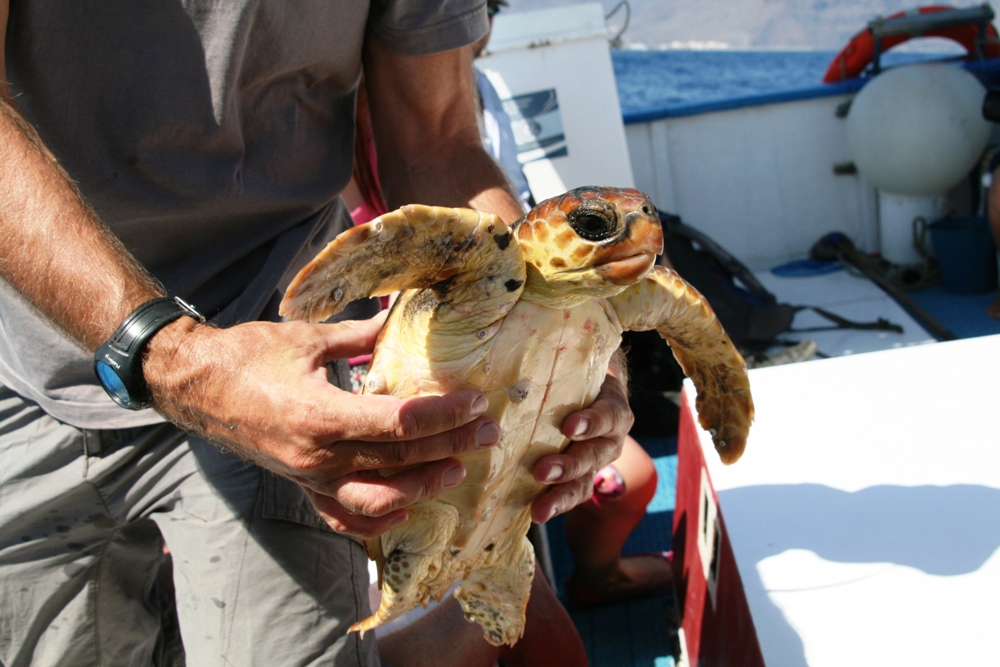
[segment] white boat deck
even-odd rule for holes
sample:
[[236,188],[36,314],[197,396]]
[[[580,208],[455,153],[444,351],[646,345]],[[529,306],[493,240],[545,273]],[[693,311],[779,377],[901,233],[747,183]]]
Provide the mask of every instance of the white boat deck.
[[[842,271],[817,277],[779,277],[768,271],[755,274],[783,302],[821,306],[853,320],[872,320],[881,317],[904,326],[904,334],[846,330],[789,334],[790,339],[813,338],[829,359],[750,371],[758,413],[744,459],[730,467],[721,466],[706,434],[700,434],[708,470],[737,564],[765,664],[782,666],[992,664],[997,646],[991,629],[1000,623],[1000,612],[987,591],[1000,591],[1000,437],[990,416],[1000,398],[995,361],[1000,355],[1000,335],[928,345],[936,340],[875,284]],[[796,327],[823,325],[824,319],[806,311],[796,316]]]
[[[868,322],[883,318],[904,328],[903,333],[846,329],[788,334],[782,337],[793,340],[810,339],[816,341],[821,355],[836,357],[932,343],[937,341],[893,299],[869,279],[852,275],[845,270],[835,272],[819,276],[799,277],[778,276],[769,271],[755,271],[756,277],[783,302],[795,305],[819,306],[847,319],[859,322]],[[830,325],[829,321],[810,311],[797,313],[793,326],[797,329]]]
[[996,664],[995,628],[1000,618],[994,595],[1000,588],[1000,441],[992,415],[1000,395],[996,375],[1000,335],[750,371],[758,413],[743,460],[728,468],[719,464],[707,436],[699,435],[765,663],[782,666]]

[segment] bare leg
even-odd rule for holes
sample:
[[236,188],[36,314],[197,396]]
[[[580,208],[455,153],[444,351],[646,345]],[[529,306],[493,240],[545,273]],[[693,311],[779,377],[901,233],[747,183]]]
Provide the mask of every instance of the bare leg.
[[531,667],[540,666],[567,667],[586,666],[588,661],[582,640],[569,615],[537,564],[527,611],[524,635],[514,647],[501,647],[500,656],[504,667]]
[[608,601],[662,592],[670,586],[672,581],[672,567],[665,558],[655,555],[621,558],[621,551],[629,535],[645,514],[646,508],[656,491],[657,475],[652,460],[639,443],[628,436],[621,456],[613,464],[624,480],[626,492],[616,499],[604,499],[579,506],[567,514],[565,523],[567,542],[575,560],[575,570],[568,583],[568,593],[579,602]]
[[441,603],[435,605],[417,621],[384,636],[376,629],[377,642],[381,660],[385,667],[443,667],[465,665],[472,667],[495,667],[500,650],[486,642],[478,625],[465,620],[461,608],[456,599],[448,595]]
[[494,667],[500,657],[505,667],[526,667],[532,665],[542,665],[558,667],[574,667],[588,664],[582,641],[568,614],[545,579],[540,569],[536,566],[528,608],[524,636],[512,647],[494,647],[485,640],[480,626],[465,619],[458,601],[449,595],[417,621],[385,636],[378,636],[379,653],[386,667]]

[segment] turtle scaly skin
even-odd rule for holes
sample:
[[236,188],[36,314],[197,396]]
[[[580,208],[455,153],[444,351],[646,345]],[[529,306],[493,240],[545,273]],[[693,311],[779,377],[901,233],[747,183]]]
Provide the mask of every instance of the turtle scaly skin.
[[732,463],[742,455],[754,410],[745,365],[703,297],[674,272],[654,264],[664,242],[656,210],[643,193],[632,190],[589,186],[543,202],[510,228],[494,215],[467,210],[410,205],[341,234],[303,270],[288,289],[280,311],[288,317],[322,322],[354,299],[402,290],[378,339],[364,392],[406,397],[477,388],[490,399],[487,415],[499,422],[504,433],[498,446],[458,456],[468,471],[462,484],[409,507],[410,521],[366,543],[369,555],[379,563],[383,599],[376,613],[351,627],[363,633],[443,596],[455,581],[462,581],[455,593],[467,617],[479,623],[491,644],[514,644],[522,634],[535,557],[526,536],[530,523],[530,504],[543,490],[530,473],[538,459],[569,445],[559,428],[567,415],[589,405],[597,395],[623,330],[658,330],[696,385],[700,424],[711,432],[722,461]]

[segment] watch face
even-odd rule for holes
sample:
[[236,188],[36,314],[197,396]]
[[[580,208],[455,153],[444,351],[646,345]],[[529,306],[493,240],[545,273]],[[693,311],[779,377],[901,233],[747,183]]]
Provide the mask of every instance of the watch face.
[[96,371],[100,381],[103,386],[115,402],[124,407],[129,407],[131,403],[131,398],[124,384],[111,366],[103,361],[97,361],[95,364]]

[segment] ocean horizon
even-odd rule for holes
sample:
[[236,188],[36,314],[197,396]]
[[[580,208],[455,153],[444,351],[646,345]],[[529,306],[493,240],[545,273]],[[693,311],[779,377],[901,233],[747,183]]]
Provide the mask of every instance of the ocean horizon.
[[[812,88],[822,84],[822,78],[838,51],[790,49],[697,49],[618,49],[611,52],[621,108],[624,115],[674,107]],[[931,52],[890,52],[883,57],[883,64],[889,66],[957,55],[953,53]]]

